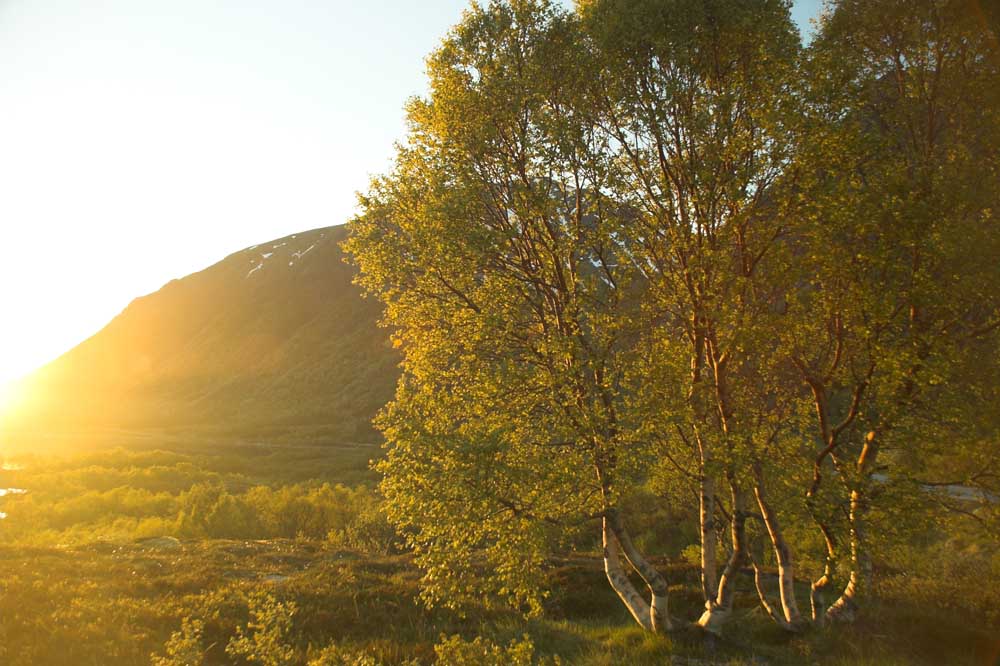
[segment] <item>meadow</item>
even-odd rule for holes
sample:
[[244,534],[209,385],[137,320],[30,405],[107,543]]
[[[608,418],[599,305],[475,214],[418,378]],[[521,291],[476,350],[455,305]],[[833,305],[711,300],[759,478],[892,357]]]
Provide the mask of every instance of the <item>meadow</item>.
[[[872,601],[854,626],[798,633],[781,632],[758,608],[749,571],[739,578],[735,629],[719,639],[687,627],[666,636],[647,633],[633,622],[606,583],[597,546],[581,536],[545,565],[548,593],[541,614],[532,617],[487,600],[458,609],[428,608],[419,597],[421,572],[383,516],[369,459],[380,455],[377,446],[190,445],[168,450],[131,443],[131,449],[113,448],[72,455],[24,456],[8,461],[0,485],[28,490],[2,499],[8,517],[0,523],[0,660],[9,665],[80,664],[227,664],[735,664],[992,664],[1000,647],[1000,592],[977,584],[984,567],[998,567],[998,554],[964,547],[958,535],[914,546],[937,557],[923,558],[923,570],[904,570],[881,561]],[[656,561],[669,580],[672,613],[691,618],[701,605],[697,566],[690,553],[690,535],[679,529],[666,549],[674,556]],[[242,636],[251,647],[229,648]],[[800,580],[798,593],[805,598],[809,585]]]

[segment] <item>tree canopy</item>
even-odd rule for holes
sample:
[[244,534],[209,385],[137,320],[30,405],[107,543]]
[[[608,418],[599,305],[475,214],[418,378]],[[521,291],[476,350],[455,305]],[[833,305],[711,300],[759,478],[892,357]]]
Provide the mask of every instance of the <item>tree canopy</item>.
[[[951,500],[932,489],[950,482],[996,489],[997,419],[985,408],[996,392],[1000,280],[1000,117],[997,41],[966,1],[837,0],[828,7],[813,43],[804,48],[782,0],[581,1],[572,12],[542,0],[513,0],[473,6],[428,60],[429,95],[408,105],[409,131],[390,172],[374,180],[346,244],[364,288],[380,298],[405,362],[396,397],[377,420],[388,444],[382,487],[390,518],[406,534],[424,569],[427,601],[456,605],[484,591],[537,611],[544,593],[538,576],[550,552],[585,529],[599,539],[609,583],[638,623],[653,631],[671,629],[666,581],[629,528],[653,502],[669,502],[698,515],[704,628],[718,632],[730,618],[738,570],[753,567],[760,605],[786,629],[854,617],[879,540],[869,536],[869,522],[932,509]],[[813,579],[809,618],[795,597],[795,576]],[[776,601],[760,571],[765,563],[778,566]],[[990,507],[952,507],[985,521]],[[652,485],[669,489],[655,498],[643,491]],[[634,587],[630,568],[649,590]]]

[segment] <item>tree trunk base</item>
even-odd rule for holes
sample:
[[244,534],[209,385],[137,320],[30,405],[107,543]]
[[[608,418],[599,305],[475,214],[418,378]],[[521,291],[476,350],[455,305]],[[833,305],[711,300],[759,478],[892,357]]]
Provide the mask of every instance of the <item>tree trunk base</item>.
[[853,623],[856,619],[858,605],[850,598],[842,597],[825,612],[826,620],[832,623],[848,624]]
[[713,604],[706,604],[706,609],[696,623],[697,626],[709,633],[717,636],[722,634],[723,627],[727,624],[732,615],[732,610],[720,607]]

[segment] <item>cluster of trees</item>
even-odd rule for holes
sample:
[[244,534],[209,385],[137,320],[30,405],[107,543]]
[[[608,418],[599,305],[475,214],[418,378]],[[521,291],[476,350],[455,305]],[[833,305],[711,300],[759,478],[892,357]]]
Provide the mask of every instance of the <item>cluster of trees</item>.
[[[124,540],[168,535],[185,538],[262,539],[277,538],[327,541],[331,546],[352,549],[373,555],[388,554],[396,550],[398,538],[382,512],[380,496],[368,485],[312,481],[291,483],[286,475],[298,476],[318,469],[311,457],[297,462],[294,452],[285,458],[266,456],[259,460],[233,451],[216,459],[161,451],[135,452],[116,450],[53,460],[35,459],[24,469],[7,475],[2,481],[26,490],[11,495],[1,508],[8,513],[0,532],[0,544],[88,543],[98,539]],[[328,477],[350,479],[354,470],[344,470],[339,474],[326,470]],[[225,471],[229,467],[252,473]],[[329,456],[329,452],[321,451],[315,455]]]
[[[573,12],[541,0],[511,0],[472,7],[428,60],[429,96],[408,104],[409,132],[390,173],[373,181],[346,244],[366,289],[380,297],[406,361],[395,399],[378,419],[390,447],[381,468],[389,518],[405,531],[424,569],[427,600],[455,604],[485,589],[537,610],[542,563],[561,536],[585,523],[601,538],[608,582],[639,624],[653,632],[671,629],[667,582],[630,533],[636,493],[654,480],[698,516],[704,629],[718,632],[731,617],[737,573],[752,567],[760,605],[777,624],[789,629],[853,618],[872,571],[871,522],[942,504],[987,521],[989,509],[937,490],[950,484],[997,489],[997,413],[1000,307],[1000,56],[996,34],[972,0],[836,0],[829,4],[808,47],[803,47],[784,0],[579,0]],[[812,579],[808,602],[795,594],[795,577]],[[759,567],[776,564],[777,591]]]
[[197,484],[179,496],[175,533],[188,537],[233,538],[301,538],[331,541],[335,544],[373,554],[386,554],[395,551],[397,537],[381,513],[377,496],[369,489],[363,486],[353,488],[325,483],[319,486],[296,484],[277,488],[255,486],[242,493],[230,493],[221,485]]

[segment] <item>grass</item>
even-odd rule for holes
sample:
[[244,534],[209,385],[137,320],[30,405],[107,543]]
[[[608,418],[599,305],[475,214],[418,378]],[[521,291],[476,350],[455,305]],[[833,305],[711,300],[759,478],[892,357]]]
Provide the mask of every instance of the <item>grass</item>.
[[[539,657],[559,656],[563,663],[585,666],[649,665],[896,666],[992,666],[1000,664],[1000,628],[995,595],[981,583],[981,599],[974,599],[951,579],[908,578],[900,573],[884,580],[854,626],[791,634],[779,630],[759,609],[749,575],[739,579],[736,615],[723,639],[708,641],[701,632],[683,625],[668,636],[649,635],[636,626],[608,586],[598,557],[585,553],[553,560],[547,574],[551,594],[540,617],[526,618],[515,612],[478,605],[459,611],[426,608],[417,600],[421,575],[408,555],[376,555],[347,548],[342,541],[303,538],[255,540],[195,539],[146,541],[107,526],[122,523],[100,499],[120,489],[155,491],[168,499],[118,506],[115,511],[177,510],[178,497],[193,484],[214,478],[235,492],[255,483],[277,488],[300,483],[370,484],[375,480],[366,463],[378,452],[375,447],[243,444],[220,448],[208,443],[191,443],[165,451],[149,446],[94,451],[69,458],[23,457],[24,469],[0,472],[0,487],[26,487],[31,495],[5,498],[10,517],[0,525],[0,662],[6,666],[118,666],[148,663],[187,616],[205,622],[203,642],[208,664],[233,664],[224,648],[239,626],[247,626],[249,593],[262,589],[298,607],[288,639],[303,662],[307,653],[333,643],[368,654],[384,664],[433,663],[441,636],[484,637],[502,646],[529,635]],[[659,560],[655,563],[671,582],[670,609],[674,618],[694,619],[701,611],[698,572],[688,564]],[[40,518],[57,512],[81,520],[61,532],[48,529],[32,535],[28,514]],[[97,499],[82,512],[79,501],[90,493]],[[797,590],[804,609],[807,585]]]
[[[996,663],[997,630],[936,616],[935,609],[910,607],[886,600],[876,603],[856,626],[794,635],[780,632],[754,608],[749,594],[741,594],[740,619],[725,638],[709,643],[698,631],[682,628],[670,636],[649,635],[632,624],[604,582],[596,557],[557,563],[551,579],[560,586],[542,617],[526,619],[513,612],[470,607],[465,613],[425,608],[416,601],[420,575],[407,556],[371,557],[302,540],[238,541],[206,540],[183,542],[178,548],[149,547],[139,543],[98,543],[77,547],[0,547],[0,615],[3,619],[0,659],[10,665],[83,664],[145,664],[187,615],[205,620],[209,664],[230,663],[223,650],[236,626],[247,621],[246,592],[263,587],[298,605],[291,642],[301,651],[334,643],[360,648],[388,665],[415,658],[429,664],[441,635],[486,636],[502,645],[528,634],[540,655],[559,655],[565,663],[584,666],[666,664],[878,664],[979,665]],[[674,613],[690,617],[696,589],[683,584],[674,589]],[[694,571],[674,567],[670,572],[688,580]]]

